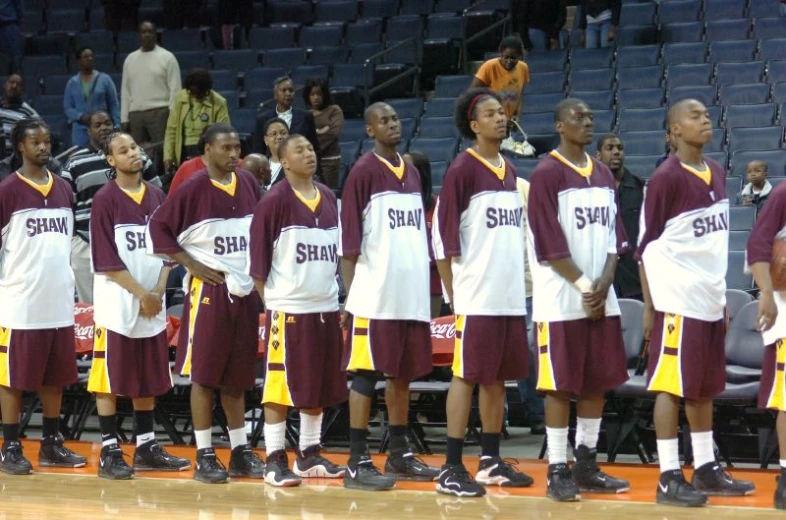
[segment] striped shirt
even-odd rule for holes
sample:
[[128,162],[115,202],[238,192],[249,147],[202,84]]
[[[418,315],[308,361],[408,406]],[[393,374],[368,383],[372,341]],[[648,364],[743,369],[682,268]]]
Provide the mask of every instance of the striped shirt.
[[[109,182],[112,170],[107,161],[103,152],[97,150],[89,144],[74,152],[68,160],[62,170],[62,177],[70,183],[75,194],[75,233],[85,240],[89,242],[89,233],[90,217],[93,198],[100,188]],[[162,184],[154,168],[151,160],[142,151],[143,169],[143,179],[160,188]]]
[[41,117],[27,102],[23,102],[19,105],[8,105],[0,104],[0,123],[2,126],[2,140],[4,148],[3,156],[10,155],[13,151],[10,139],[12,127],[19,121],[26,118],[37,117]]

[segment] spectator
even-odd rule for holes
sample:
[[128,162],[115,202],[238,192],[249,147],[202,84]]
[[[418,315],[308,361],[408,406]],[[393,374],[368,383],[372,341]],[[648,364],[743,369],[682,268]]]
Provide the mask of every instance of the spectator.
[[189,71],[184,80],[183,89],[177,93],[169,114],[164,142],[164,165],[168,171],[173,170],[187,159],[200,156],[203,151],[199,149],[198,143],[205,128],[214,123],[230,123],[226,99],[212,89],[212,79],[210,73],[206,70],[198,68]]
[[242,168],[252,173],[259,183],[263,194],[266,191],[264,187],[270,183],[271,173],[270,162],[266,156],[259,154],[249,154],[242,160]]
[[738,203],[745,205],[756,205],[757,211],[761,209],[773,188],[772,184],[767,180],[768,174],[768,164],[763,161],[755,160],[748,163],[746,174],[748,182],[744,187],[738,197]]
[[606,134],[598,141],[596,157],[611,170],[615,177],[616,181],[620,212],[630,248],[628,252],[620,256],[616,269],[614,282],[615,292],[619,297],[643,300],[638,264],[634,258],[639,234],[639,226],[644,194],[645,182],[624,167],[624,160],[625,154],[623,141],[616,134]]
[[220,26],[222,43],[224,49],[230,49],[234,48],[233,33],[234,24],[238,24],[247,29],[251,26],[254,20],[253,5],[253,0],[218,0],[218,12],[219,16],[218,21]]
[[170,30],[177,30],[186,27],[195,28],[200,26],[201,13],[204,2],[203,0],[163,0],[163,8],[165,24],[166,28]]
[[534,50],[555,50],[560,48],[560,33],[567,20],[567,0],[513,0],[514,22],[517,26],[521,38],[527,52]]
[[616,37],[616,32],[619,25],[622,0],[581,0],[579,27],[581,34],[581,45],[587,48],[602,48],[610,46]]
[[139,27],[141,48],[128,55],[123,66],[121,104],[121,120],[124,127],[132,136],[137,143],[158,143],[164,140],[170,107],[181,88],[180,68],[174,55],[156,44],[157,36],[155,25],[150,22],[143,22]]
[[303,97],[307,107],[309,106],[314,119],[321,157],[322,172],[326,185],[335,190],[338,186],[341,158],[339,143],[340,134],[344,124],[344,117],[342,109],[337,105],[333,103],[327,81],[321,78],[307,80],[303,92]]
[[101,4],[104,6],[105,12],[104,21],[106,29],[115,33],[122,32],[128,32],[136,30],[139,24],[138,15],[141,0],[101,0]]
[[23,119],[40,117],[36,111],[28,104],[23,100],[24,92],[24,81],[21,75],[15,73],[8,76],[4,83],[4,95],[0,107],[0,122],[2,125],[2,130],[3,138],[1,143],[3,146],[3,156],[9,155],[13,153],[13,149],[10,140],[11,130],[15,123]]
[[275,184],[284,179],[284,173],[278,155],[278,146],[289,136],[290,132],[285,121],[282,119],[274,117],[266,122],[262,129],[262,133],[266,147],[269,151],[270,180],[268,184],[265,188],[268,190]]
[[[212,125],[208,125],[203,130],[198,141],[197,146],[200,155],[194,157],[183,162],[177,170],[172,180],[168,190],[168,197],[184,182],[196,173],[206,168],[205,155],[205,141],[204,136],[207,131]],[[242,167],[242,161],[238,160],[237,167]]]
[[120,107],[116,87],[110,76],[93,68],[94,55],[93,50],[87,47],[82,47],[76,53],[80,71],[68,81],[64,94],[64,110],[72,129],[72,146],[85,146],[89,141],[87,129],[90,114],[98,110],[103,110],[110,114],[115,127],[120,127]]
[[[85,146],[78,149],[71,155],[63,168],[62,176],[69,181],[75,194],[75,235],[72,240],[72,253],[71,258],[79,302],[89,303],[93,302],[93,275],[91,271],[89,239],[90,216],[93,196],[112,178],[112,171],[103,152],[103,142],[115,131],[111,116],[105,111],[99,110],[89,116],[88,136],[90,141]],[[161,182],[156,173],[151,160],[142,152],[143,179],[160,187]]]
[[0,53],[9,55],[15,64],[13,70],[18,70],[19,60],[23,53],[23,38],[20,27],[23,12],[22,9],[22,0],[0,0]]
[[513,121],[518,120],[521,107],[521,101],[524,86],[530,82],[528,66],[522,60],[524,51],[521,40],[513,35],[502,39],[499,48],[500,56],[487,61],[481,66],[472,81],[470,88],[487,87],[500,95],[508,120],[509,128]]

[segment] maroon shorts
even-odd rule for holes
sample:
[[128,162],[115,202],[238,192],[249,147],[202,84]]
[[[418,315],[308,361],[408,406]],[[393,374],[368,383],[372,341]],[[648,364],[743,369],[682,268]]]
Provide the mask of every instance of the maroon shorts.
[[225,387],[243,390],[253,388],[255,381],[258,346],[259,308],[259,297],[255,291],[244,297],[230,295],[225,284],[213,286],[192,278],[188,296],[185,300],[178,344],[176,370],[180,375],[190,377],[191,381],[206,387]]
[[273,403],[305,409],[322,408],[345,402],[348,398],[347,377],[342,366],[343,338],[338,311],[321,313],[295,314],[268,310],[263,340],[266,346],[266,373],[262,403]]
[[386,377],[411,381],[429,374],[432,370],[432,354],[430,328],[430,323],[411,320],[376,320],[353,316],[349,348],[345,350],[343,364],[346,371],[351,372],[364,370],[379,372]]
[[155,397],[165,394],[172,386],[166,330],[155,336],[146,338],[130,338],[102,327],[95,327],[93,360],[88,383],[88,391],[137,398]]
[[456,334],[454,354],[452,367],[453,375],[474,384],[489,384],[500,381],[526,379],[528,375],[528,348],[526,316],[456,316]]
[[758,403],[759,408],[766,409],[771,409],[786,412],[786,377],[784,373],[786,362],[786,341],[779,339],[776,343],[766,346],[762,366],[762,370]]
[[713,398],[725,389],[726,379],[725,354],[725,320],[710,322],[685,317],[680,315],[655,312],[649,349],[648,368],[648,390],[652,392],[663,392],[693,400],[705,400]]
[[579,397],[600,395],[617,388],[628,379],[627,363],[619,316],[614,316],[595,321],[587,319],[536,323],[537,341],[538,350],[535,357],[538,368],[537,389],[541,391],[552,391],[567,392]]
[[23,391],[38,391],[42,386],[51,387],[63,387],[76,383],[78,378],[77,373],[74,326],[60,328],[23,330],[19,329],[0,328],[0,385]]

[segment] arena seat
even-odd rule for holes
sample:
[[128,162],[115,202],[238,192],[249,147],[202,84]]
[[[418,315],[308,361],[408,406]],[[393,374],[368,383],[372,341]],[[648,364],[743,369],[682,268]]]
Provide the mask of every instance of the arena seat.
[[698,41],[694,42],[683,43],[679,42],[675,43],[665,43],[663,46],[663,63],[666,65],[691,64],[705,63],[707,59],[709,44],[705,42]]
[[747,84],[730,81],[726,83],[717,83],[722,85],[719,92],[719,102],[723,105],[762,104],[767,102],[770,94],[770,85],[763,83],[755,83]]
[[[617,63],[620,68],[649,66],[658,64],[661,50],[660,45],[626,46],[619,47],[617,53]],[[648,5],[646,4],[638,4],[641,5]]]
[[618,88],[619,90],[660,88],[663,76],[663,67],[659,65],[651,65],[653,66],[629,67],[619,69],[617,76]]
[[617,91],[617,105],[619,109],[628,108],[656,108],[663,105],[664,92],[662,87],[658,88],[626,89]]
[[380,42],[383,31],[383,23],[381,18],[362,18],[356,22],[348,24],[346,28],[345,42],[347,46],[352,46],[364,43],[373,43]]
[[751,24],[749,19],[735,19],[733,20],[722,20],[710,21],[706,23],[705,33],[707,41],[736,40],[742,40],[749,37]]

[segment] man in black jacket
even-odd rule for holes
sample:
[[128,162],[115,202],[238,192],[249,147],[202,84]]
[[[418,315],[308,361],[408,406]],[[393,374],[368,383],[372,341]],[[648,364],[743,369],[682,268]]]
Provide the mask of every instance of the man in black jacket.
[[567,17],[567,0],[515,0],[512,2],[514,23],[517,28],[525,48],[528,52],[533,50],[555,50],[560,48],[559,40],[560,32],[565,24]]
[[310,111],[292,107],[295,91],[293,82],[287,75],[274,80],[274,96],[276,103],[275,109],[262,112],[257,118],[256,127],[252,149],[257,153],[264,152],[265,147],[263,139],[263,128],[266,122],[274,118],[279,118],[285,121],[289,127],[289,133],[303,135],[313,146],[319,160],[321,155],[313,116]]
[[642,179],[634,175],[624,167],[624,143],[616,134],[606,134],[598,142],[597,158],[611,170],[615,177],[619,202],[619,209],[630,247],[629,252],[621,256],[618,262],[614,282],[615,291],[618,296],[624,298],[642,299],[642,291],[637,262],[633,258],[638,244],[639,226],[639,219],[642,208],[645,183]]

